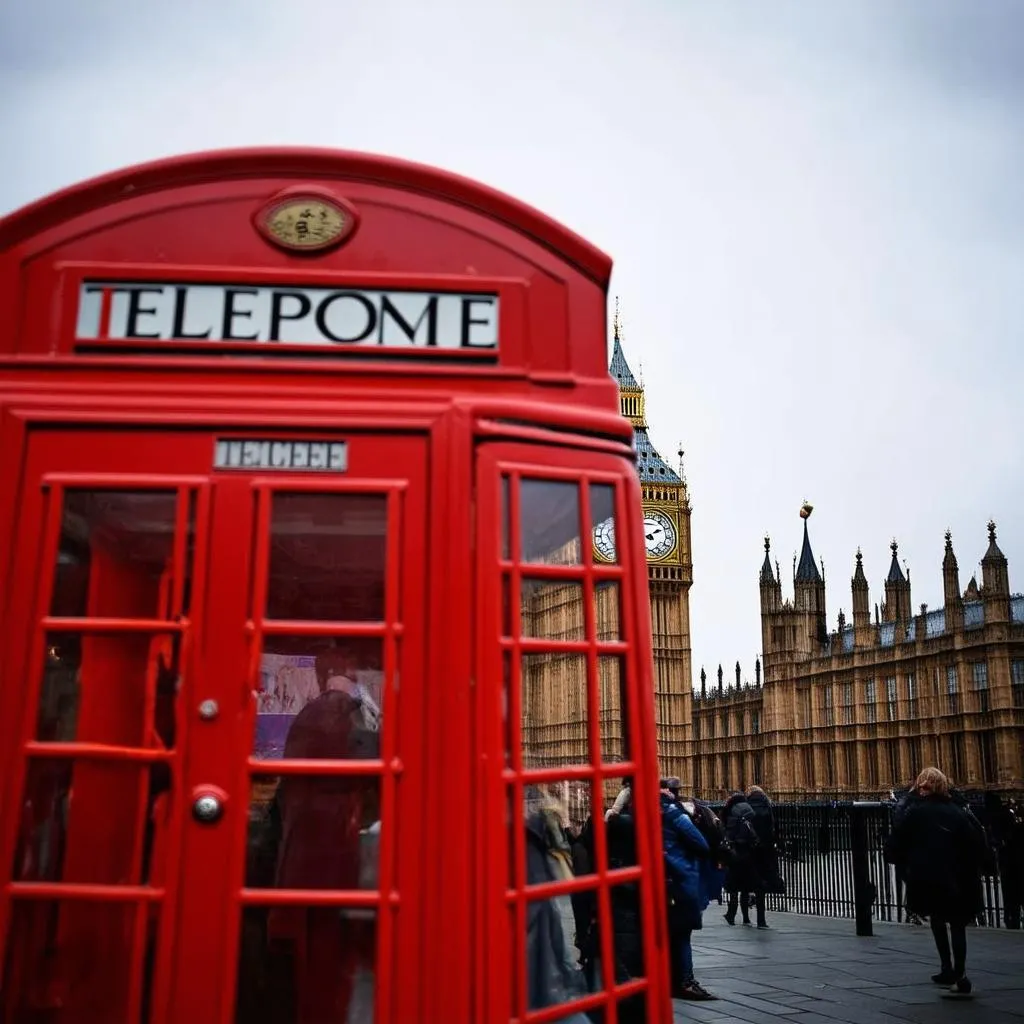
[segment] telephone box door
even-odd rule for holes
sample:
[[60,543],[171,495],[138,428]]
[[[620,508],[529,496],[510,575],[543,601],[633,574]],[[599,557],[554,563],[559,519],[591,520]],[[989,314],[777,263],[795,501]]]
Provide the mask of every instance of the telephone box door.
[[29,439],[0,651],[1,857],[0,930],[6,930],[0,1002],[2,1024],[160,1024],[164,1022],[279,1024],[418,1019],[418,971],[412,970],[394,987],[393,963],[415,964],[419,891],[416,844],[402,841],[418,831],[422,801],[421,688],[398,689],[400,678],[422,679],[426,484],[426,439],[363,436],[347,446],[347,471],[301,470],[212,469],[217,438],[203,432],[174,433],[40,432]]

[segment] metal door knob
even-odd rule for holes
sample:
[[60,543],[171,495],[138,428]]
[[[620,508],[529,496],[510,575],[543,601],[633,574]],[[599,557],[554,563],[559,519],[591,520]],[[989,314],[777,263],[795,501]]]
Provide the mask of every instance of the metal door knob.
[[201,823],[213,823],[219,819],[223,810],[222,802],[215,796],[211,794],[205,794],[195,799],[192,810],[194,818]]

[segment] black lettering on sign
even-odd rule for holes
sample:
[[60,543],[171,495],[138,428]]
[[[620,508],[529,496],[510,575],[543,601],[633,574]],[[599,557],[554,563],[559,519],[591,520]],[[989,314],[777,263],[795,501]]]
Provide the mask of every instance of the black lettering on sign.
[[142,296],[146,294],[158,296],[163,296],[163,287],[113,287],[111,293],[128,293],[128,311],[125,334],[126,338],[143,339],[159,339],[161,336],[159,330],[155,333],[144,333],[139,330],[138,321],[139,316],[156,315],[157,311],[155,307],[142,308],[141,304]]
[[[306,317],[311,309],[311,301],[307,295],[297,291],[285,291],[273,290],[271,297],[271,304],[270,323],[268,340],[274,342],[280,341],[281,321],[290,320],[300,320]],[[287,299],[295,300],[296,305],[290,313],[285,311],[285,303]]]
[[253,310],[236,310],[234,305],[236,297],[245,295],[252,296],[258,296],[258,290],[249,288],[224,288],[224,295],[222,335],[223,340],[253,341],[258,340],[258,333],[250,335],[234,334],[234,321],[236,317],[252,318]]
[[211,327],[200,333],[188,333],[185,328],[186,301],[189,289],[179,285],[175,290],[175,296],[172,331],[171,337],[176,340],[197,339],[209,339],[211,334]]
[[[315,316],[317,327],[324,336],[339,344],[353,344],[363,341],[373,333],[377,322],[377,313],[373,304],[364,296],[356,292],[341,291],[331,293],[319,303]],[[362,305],[366,318],[366,324],[362,332],[351,337],[341,337],[333,333],[327,326],[326,318],[333,304],[347,299],[355,301]]]
[[475,319],[473,315],[473,305],[482,304],[493,307],[495,301],[493,297],[463,297],[461,303],[461,321],[460,348],[487,347],[493,347],[492,343],[481,345],[473,344],[470,340],[470,333],[473,326],[483,326],[490,323],[490,319]]
[[416,342],[416,337],[426,317],[427,330],[426,347],[437,347],[437,323],[438,295],[431,296],[427,301],[422,312],[414,324],[410,324],[393,304],[391,300],[386,294],[382,296],[378,340],[378,344],[384,344],[384,330],[388,318],[392,319],[412,344]]
[[291,467],[291,442],[274,442],[271,449],[270,464],[270,468],[281,469],[287,469]]

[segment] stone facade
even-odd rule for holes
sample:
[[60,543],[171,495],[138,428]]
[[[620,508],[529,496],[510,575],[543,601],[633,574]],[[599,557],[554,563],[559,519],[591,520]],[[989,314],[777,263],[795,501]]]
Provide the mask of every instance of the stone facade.
[[1007,561],[997,545],[995,524],[990,522],[988,547],[982,562],[982,586],[973,578],[962,592],[951,536],[947,533],[942,568],[944,608],[912,610],[910,574],[901,569],[895,540],[883,598],[872,619],[868,584],[859,550],[851,583],[852,623],[840,611],[835,631],[827,631],[824,578],[813,558],[807,524],[811,506],[804,506],[803,549],[794,573],[792,600],[783,600],[780,569],[772,564],[768,539],[759,578],[762,627],[763,679],[759,660],[752,683],[742,684],[737,664],[735,685],[708,686],[704,676],[694,703],[695,791],[711,799],[756,781],[778,798],[801,800],[826,796],[876,798],[906,783],[924,766],[936,764],[964,789],[1019,790],[1024,787],[1024,597],[1011,595]]

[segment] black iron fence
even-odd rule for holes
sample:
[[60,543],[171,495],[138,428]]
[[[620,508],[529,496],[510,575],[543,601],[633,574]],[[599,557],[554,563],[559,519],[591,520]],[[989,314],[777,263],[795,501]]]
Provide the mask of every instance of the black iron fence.
[[[856,919],[858,933],[870,934],[872,919],[898,922],[907,920],[902,882],[894,866],[886,863],[882,852],[891,829],[893,804],[873,802],[836,802],[816,804],[773,804],[781,871],[786,884],[786,893],[766,896],[768,910]],[[995,872],[984,878],[984,909],[977,924],[997,928],[1005,925],[1001,880]]]

